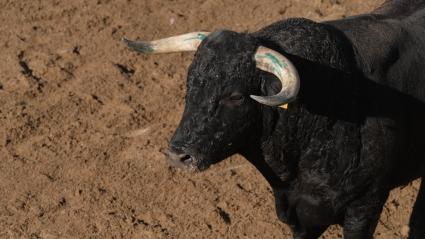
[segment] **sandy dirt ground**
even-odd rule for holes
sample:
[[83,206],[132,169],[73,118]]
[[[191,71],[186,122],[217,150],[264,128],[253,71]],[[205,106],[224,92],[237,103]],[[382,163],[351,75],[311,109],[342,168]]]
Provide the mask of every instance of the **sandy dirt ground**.
[[[334,19],[368,11],[379,5],[383,1],[331,0],[285,0],[242,1],[222,0],[95,0],[91,1],[25,0],[14,1],[0,0],[0,238],[145,238],[291,238],[288,228],[276,218],[270,187],[258,172],[243,158],[235,156],[199,174],[178,171],[168,166],[163,153],[182,113],[186,70],[194,54],[182,53],[165,55],[141,56],[127,50],[120,41],[121,37],[152,39],[198,30],[232,29],[238,31],[253,31],[278,20],[290,17],[302,17],[318,20]],[[385,207],[375,237],[381,239],[404,238],[408,230],[407,222],[418,187],[418,181],[393,192]],[[333,226],[322,238],[342,238],[341,229]]]

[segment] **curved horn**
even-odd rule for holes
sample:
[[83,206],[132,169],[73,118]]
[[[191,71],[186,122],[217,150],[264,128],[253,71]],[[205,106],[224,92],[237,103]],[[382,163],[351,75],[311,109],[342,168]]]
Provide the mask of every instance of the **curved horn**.
[[293,64],[285,57],[281,54],[271,49],[261,46],[257,50],[255,55],[255,59],[257,67],[262,70],[269,72],[277,76],[281,82],[282,86],[281,90],[278,94],[270,96],[259,96],[251,95],[250,97],[255,100],[262,104],[273,106],[277,106],[284,105],[295,99],[297,95],[299,90],[300,84],[299,76],[297,71]]
[[127,45],[130,48],[138,52],[146,54],[163,53],[175,52],[190,51],[196,51],[201,42],[209,35],[209,32],[194,32],[153,41],[132,41],[125,38],[122,39]]

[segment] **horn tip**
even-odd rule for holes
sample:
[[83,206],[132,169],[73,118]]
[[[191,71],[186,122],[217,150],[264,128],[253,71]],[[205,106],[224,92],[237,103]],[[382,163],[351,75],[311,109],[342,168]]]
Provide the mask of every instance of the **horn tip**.
[[127,43],[130,41],[129,39],[124,36],[121,38],[121,40],[122,42]]
[[260,103],[265,105],[274,107],[277,106],[281,106],[286,104],[290,102],[291,100],[280,96],[274,95],[276,96],[264,96],[250,95],[251,98],[256,101]]
[[263,98],[265,97],[254,95],[250,95],[250,99],[251,98],[256,101],[262,104],[270,106],[274,106],[269,103],[271,102],[268,102],[268,101]]
[[143,53],[144,54],[148,54],[153,52],[154,50],[152,45],[150,42],[142,41],[134,41],[130,40],[125,37],[122,37],[121,40],[123,42],[127,45],[127,47],[137,52]]

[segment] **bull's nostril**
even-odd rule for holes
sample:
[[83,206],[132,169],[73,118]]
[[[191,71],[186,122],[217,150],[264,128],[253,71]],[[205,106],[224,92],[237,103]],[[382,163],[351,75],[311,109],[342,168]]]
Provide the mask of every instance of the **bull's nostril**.
[[192,158],[190,155],[183,155],[180,159],[181,162],[185,163],[189,162]]
[[168,153],[168,158],[173,165],[180,167],[185,166],[189,166],[193,164],[195,162],[194,157],[191,156],[191,155],[183,153],[180,153],[180,154],[171,149],[170,150]]
[[192,151],[190,155],[184,152],[181,152],[184,150],[175,150],[171,147],[168,153],[168,160],[171,165],[178,168],[193,170],[200,169],[200,164],[201,162],[196,158],[196,154],[195,153],[195,157]]

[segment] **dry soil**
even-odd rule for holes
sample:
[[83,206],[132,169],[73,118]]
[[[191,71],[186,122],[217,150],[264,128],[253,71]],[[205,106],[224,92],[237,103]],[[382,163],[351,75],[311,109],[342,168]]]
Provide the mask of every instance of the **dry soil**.
[[[186,70],[193,56],[192,52],[165,55],[141,56],[127,50],[120,41],[121,37],[152,39],[198,30],[232,29],[238,31],[253,31],[281,19],[292,17],[303,17],[315,20],[335,19],[369,11],[380,4],[383,0],[315,0],[311,1],[293,0],[248,0],[244,1],[224,0],[94,0],[90,1],[28,0],[0,0],[0,238],[140,238],[144,239],[165,238],[291,238],[288,228],[277,220],[270,187],[258,172],[243,158],[235,156],[197,175],[172,169],[166,163],[164,151],[183,110]],[[376,234],[379,239],[403,238],[407,232],[407,222],[418,187],[418,181],[393,192],[384,209]],[[341,238],[341,229],[333,226],[322,238]]]

